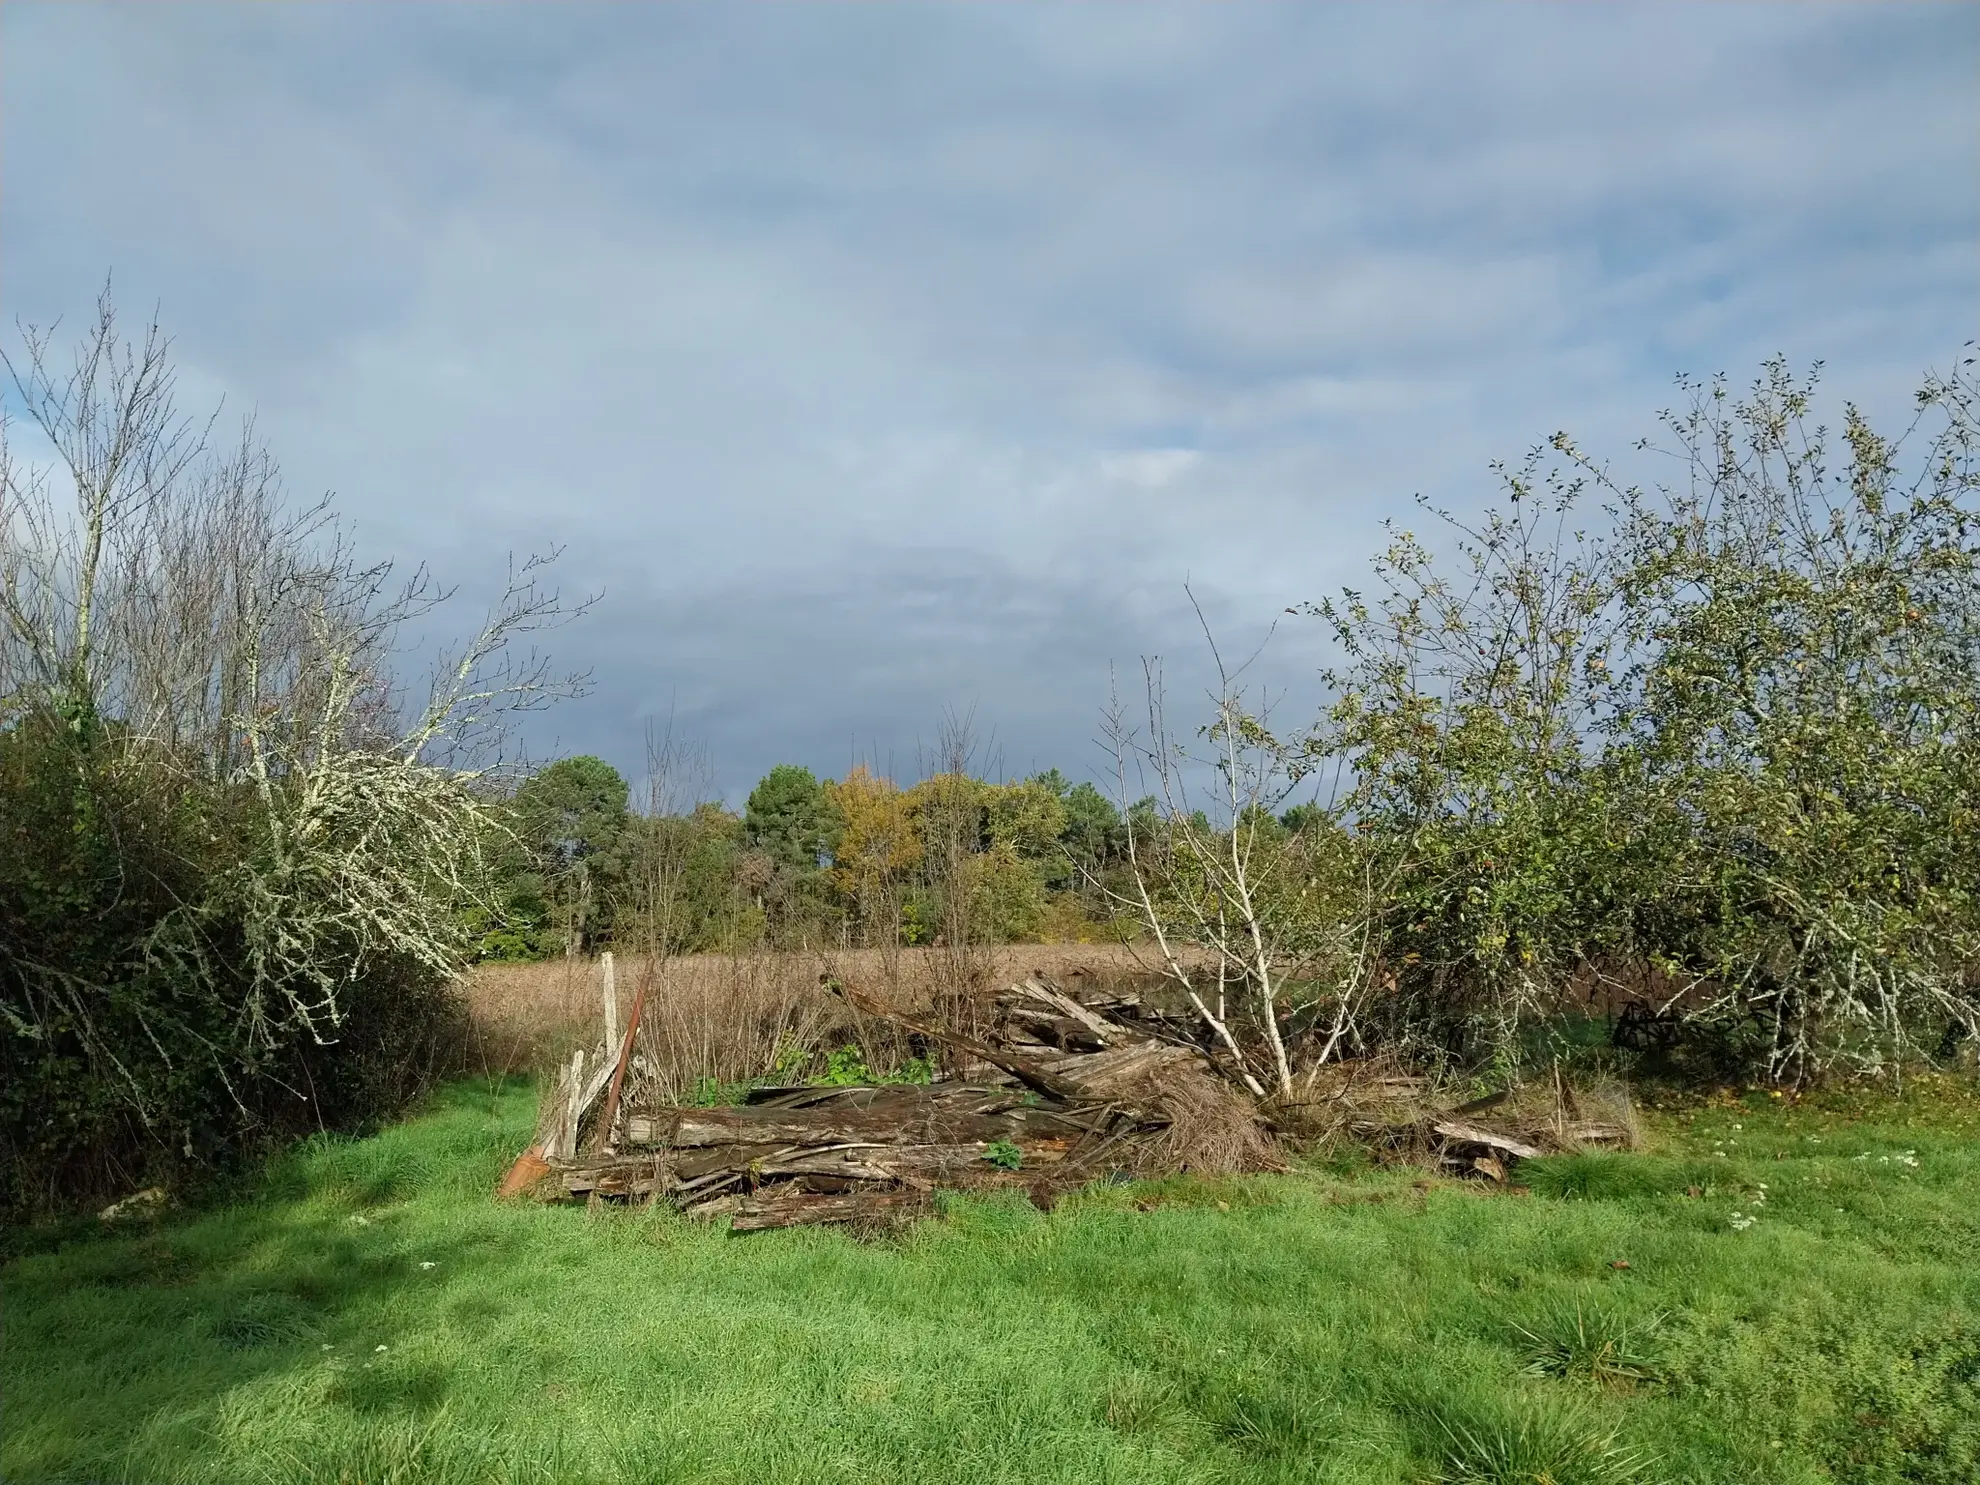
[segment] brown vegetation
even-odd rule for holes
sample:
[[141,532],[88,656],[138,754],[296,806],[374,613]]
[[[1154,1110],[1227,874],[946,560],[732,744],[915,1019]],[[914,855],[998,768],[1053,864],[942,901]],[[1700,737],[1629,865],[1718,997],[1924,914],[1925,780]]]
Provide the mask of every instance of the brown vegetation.
[[[651,974],[643,1024],[685,1097],[700,1077],[726,1083],[754,1077],[775,1066],[780,1049],[795,1045],[810,1053],[829,1051],[849,1040],[861,1047],[875,1072],[891,1071],[901,1055],[889,1031],[865,1024],[819,987],[821,973],[871,987],[897,1006],[927,1006],[947,963],[939,949],[901,949],[679,956],[652,963],[621,958],[615,977],[620,1016],[629,1008],[643,972]],[[479,965],[461,982],[472,1031],[471,1068],[489,1073],[542,1071],[560,1064],[574,1047],[594,1040],[602,1010],[599,965],[592,959],[571,959],[532,964]],[[1135,984],[1157,975],[1161,969],[1129,945],[1002,945],[983,948],[993,984],[1039,974],[1074,986]]]

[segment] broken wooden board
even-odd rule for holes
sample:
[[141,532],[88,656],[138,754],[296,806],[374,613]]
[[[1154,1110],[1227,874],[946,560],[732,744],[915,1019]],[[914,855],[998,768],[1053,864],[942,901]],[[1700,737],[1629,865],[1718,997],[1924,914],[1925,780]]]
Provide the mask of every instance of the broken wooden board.
[[862,1192],[842,1194],[783,1191],[758,1195],[727,1194],[686,1209],[687,1216],[705,1220],[727,1218],[732,1231],[750,1231],[814,1224],[868,1222],[911,1216],[927,1209],[930,1200],[924,1192]]
[[746,1144],[790,1144],[817,1145],[850,1143],[911,1144],[988,1142],[1031,1134],[1081,1135],[1108,1126],[1109,1111],[1099,1108],[1058,1108],[1025,1101],[1025,1095],[1009,1089],[956,1084],[932,1084],[889,1087],[799,1090],[763,1104],[675,1110],[670,1118],[652,1116],[629,1119],[627,1145],[679,1149]]
[[562,1072],[549,1106],[551,1114],[548,1124],[540,1133],[538,1147],[543,1158],[549,1160],[567,1160],[575,1156],[583,1118],[604,1091],[615,1071],[614,1058],[602,1046],[590,1058],[588,1075],[584,1070],[588,1062],[583,1049],[579,1049]]
[[1534,1158],[1544,1153],[1538,1147],[1516,1138],[1474,1125],[1451,1120],[1434,1120],[1429,1127],[1448,1146],[1481,1147],[1485,1153],[1509,1155],[1515,1158]]

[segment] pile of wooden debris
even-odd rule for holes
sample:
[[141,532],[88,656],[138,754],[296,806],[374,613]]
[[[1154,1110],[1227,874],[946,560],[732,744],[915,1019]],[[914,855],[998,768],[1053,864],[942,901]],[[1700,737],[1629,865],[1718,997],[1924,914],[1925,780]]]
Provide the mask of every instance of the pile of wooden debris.
[[757,1087],[729,1107],[646,1107],[638,1093],[638,1000],[622,1037],[613,1025],[594,1059],[576,1054],[547,1104],[537,1143],[516,1163],[502,1189],[554,1197],[669,1202],[692,1217],[727,1219],[737,1231],[820,1222],[885,1222],[924,1208],[936,1188],[1019,1187],[1048,1207],[1060,1192],[1106,1176],[1282,1169],[1280,1136],[1288,1131],[1350,1138],[1459,1173],[1503,1181],[1512,1162],[1553,1149],[1631,1142],[1627,1124],[1555,1115],[1553,1135],[1494,1117],[1494,1099],[1437,1113],[1423,1081],[1398,1073],[1361,1077],[1353,1067],[1329,1068],[1300,1101],[1267,1108],[1225,1074],[1194,1026],[1134,994],[1090,992],[1077,996],[1041,977],[1011,985],[996,998],[981,1036],[964,1035],[833,980],[826,985],[858,1012],[887,1021],[923,1045],[944,1048],[955,1075],[923,1085]]
[[1315,1071],[1300,1099],[1276,1107],[1277,1125],[1308,1143],[1348,1141],[1388,1159],[1435,1166],[1448,1174],[1505,1182],[1516,1161],[1551,1153],[1636,1147],[1640,1137],[1628,1092],[1618,1084],[1572,1088],[1556,1068],[1551,1078],[1458,1103],[1429,1079],[1378,1062],[1341,1062]]

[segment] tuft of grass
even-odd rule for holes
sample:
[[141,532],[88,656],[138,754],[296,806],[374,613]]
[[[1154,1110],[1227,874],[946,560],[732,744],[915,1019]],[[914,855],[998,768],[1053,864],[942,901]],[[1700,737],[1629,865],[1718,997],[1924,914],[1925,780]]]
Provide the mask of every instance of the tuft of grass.
[[1616,1427],[1602,1424],[1577,1405],[1554,1397],[1476,1400],[1468,1406],[1439,1405],[1428,1410],[1428,1422],[1436,1429],[1438,1480],[1445,1485],[1623,1485],[1646,1478],[1653,1462],[1646,1450],[1618,1442]]
[[1537,1194],[1568,1200],[1612,1200],[1662,1194],[1667,1188],[1668,1174],[1664,1167],[1626,1153],[1604,1152],[1552,1156],[1523,1164],[1520,1177]]
[[1659,1354],[1655,1339],[1667,1316],[1658,1311],[1635,1321],[1608,1307],[1575,1299],[1570,1302],[1557,1302],[1541,1311],[1529,1324],[1512,1327],[1529,1345],[1528,1373],[1537,1376],[1583,1378],[1614,1387],[1628,1387],[1656,1379]]
[[217,1310],[212,1327],[213,1334],[227,1345],[241,1349],[269,1346],[290,1345],[314,1339],[318,1332],[307,1303],[288,1293],[262,1291],[247,1293],[236,1303]]

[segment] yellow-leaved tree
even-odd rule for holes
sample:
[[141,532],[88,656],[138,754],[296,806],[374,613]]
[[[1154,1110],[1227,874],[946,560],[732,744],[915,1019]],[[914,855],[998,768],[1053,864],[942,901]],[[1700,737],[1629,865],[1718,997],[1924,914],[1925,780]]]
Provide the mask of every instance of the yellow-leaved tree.
[[893,782],[856,765],[843,780],[825,786],[840,823],[840,833],[834,851],[833,882],[869,945],[891,944],[899,934],[904,890],[910,874],[922,864],[924,843],[909,798]]

